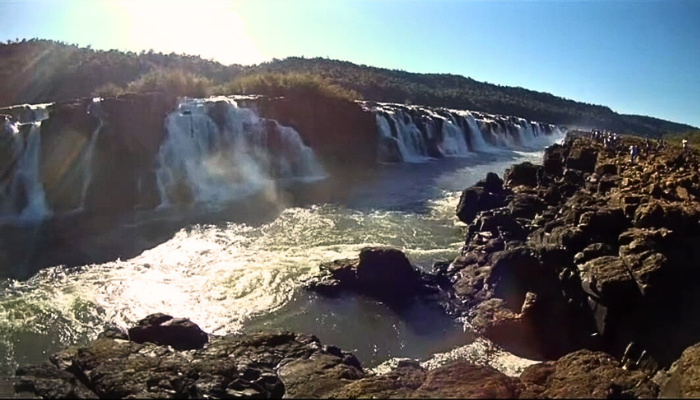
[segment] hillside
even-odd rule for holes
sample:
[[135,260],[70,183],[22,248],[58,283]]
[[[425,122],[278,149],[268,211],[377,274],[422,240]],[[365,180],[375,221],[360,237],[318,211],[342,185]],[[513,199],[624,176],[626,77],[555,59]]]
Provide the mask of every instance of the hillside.
[[608,107],[578,102],[541,92],[480,82],[462,76],[449,74],[423,74],[358,65],[349,62],[317,58],[310,59],[295,57],[263,63],[255,66],[226,65],[192,56],[146,52],[97,51],[53,41],[32,39],[27,41],[0,44],[0,106],[22,103],[39,103],[91,96],[99,88],[109,83],[122,87],[151,71],[162,69],[174,69],[207,77],[216,87],[244,75],[272,73],[301,73],[318,75],[341,87],[357,92],[362,99],[474,110],[497,114],[513,115],[529,119],[562,125],[587,126],[613,130],[623,133],[658,136],[667,133],[680,133],[695,129],[691,126],[645,116],[617,114]]

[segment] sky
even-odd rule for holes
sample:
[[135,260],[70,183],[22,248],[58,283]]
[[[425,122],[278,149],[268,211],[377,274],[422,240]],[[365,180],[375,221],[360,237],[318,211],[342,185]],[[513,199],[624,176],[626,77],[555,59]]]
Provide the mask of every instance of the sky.
[[425,73],[452,73],[495,84],[528,88],[583,102],[605,105],[620,113],[648,115],[700,127],[700,0],[587,0],[499,1],[495,0],[169,0],[0,0],[0,41],[37,38],[58,40],[98,49],[145,50],[193,54],[225,63],[252,64],[291,56],[326,57],[380,67]]

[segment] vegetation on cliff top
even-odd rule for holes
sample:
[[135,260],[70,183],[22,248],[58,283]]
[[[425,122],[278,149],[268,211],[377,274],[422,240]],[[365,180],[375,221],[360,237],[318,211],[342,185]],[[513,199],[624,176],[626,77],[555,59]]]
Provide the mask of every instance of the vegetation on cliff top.
[[[264,94],[304,93],[313,92],[333,97],[428,105],[512,115],[555,124],[595,127],[625,133],[658,136],[667,133],[681,133],[698,128],[651,117],[619,114],[607,107],[579,102],[522,88],[496,85],[453,74],[423,74],[379,68],[328,59],[295,57],[263,63],[255,66],[225,65],[193,56],[147,52],[98,51],[54,41],[32,39],[0,44],[0,106],[22,103],[42,103],[90,96],[94,93],[115,94],[124,91],[138,91],[153,88],[169,88],[182,95],[200,93],[240,91],[247,94],[257,90]],[[183,72],[182,77],[170,79],[169,74],[177,75],[173,71]]]
[[269,73],[247,74],[241,76],[223,85],[218,91],[223,94],[235,93],[238,94],[261,94],[271,96],[317,96],[331,98],[342,99],[352,101],[360,98],[360,95],[354,91],[335,84],[329,80],[313,74],[299,72],[297,73]]

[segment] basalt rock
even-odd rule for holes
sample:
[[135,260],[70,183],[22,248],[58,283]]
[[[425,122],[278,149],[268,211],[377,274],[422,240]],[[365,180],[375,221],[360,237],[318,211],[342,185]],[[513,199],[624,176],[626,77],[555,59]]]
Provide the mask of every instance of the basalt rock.
[[630,371],[623,369],[619,362],[606,353],[582,350],[567,355],[555,361],[551,361],[530,366],[524,370],[520,378],[524,388],[520,398],[655,398],[658,393],[658,386],[641,371]]
[[[132,341],[102,337],[82,347],[70,347],[52,356],[50,362],[35,366],[26,366],[18,369],[15,387],[17,391],[28,392],[47,398],[251,398],[322,397],[346,384],[364,377],[365,373],[356,357],[331,346],[322,346],[317,337],[286,332],[219,336],[214,337],[201,348],[193,350],[178,350],[173,347],[147,342],[142,344]],[[178,320],[166,315],[156,314],[145,319],[149,325]]]
[[137,343],[151,342],[160,345],[171,346],[175,349],[184,350],[201,349],[208,341],[208,335],[204,332],[195,324],[188,319],[174,318],[170,316],[162,314],[153,314],[138,322],[136,327],[129,329],[128,335],[130,340]]
[[538,176],[541,172],[542,167],[533,164],[529,162],[523,162],[525,163],[516,164],[505,171],[504,180],[507,185],[511,187],[519,186],[521,185],[529,187],[536,187],[538,184]]
[[[695,266],[700,262],[700,225],[700,206],[694,200],[700,178],[693,169],[697,162],[694,153],[681,158],[672,150],[641,157],[637,164],[628,163],[625,152],[608,149],[581,136],[572,136],[562,144],[546,149],[543,167],[515,166],[506,176],[506,186],[511,192],[505,196],[504,207],[476,213],[460,255],[447,270],[455,295],[464,302],[468,319],[476,331],[517,354],[553,359],[569,351],[585,348],[602,349],[632,365],[644,364],[651,370],[669,365],[684,347],[700,341],[700,325],[690,322],[700,303],[694,299],[700,274]],[[499,253],[530,247],[535,257],[498,261]],[[514,236],[505,231],[505,225],[520,234]],[[628,356],[629,343],[639,350]],[[654,186],[656,192],[645,193],[648,186]],[[532,188],[547,181],[548,187]],[[628,147],[626,137],[620,148]]]
[[457,215],[460,220],[461,221],[468,224],[472,222],[478,213],[482,211],[486,211],[498,208],[503,206],[503,197],[498,193],[489,192],[484,188],[474,186],[463,191],[457,207]]
[[413,266],[404,254],[396,249],[371,247],[362,249],[358,259],[338,260],[321,265],[322,275],[314,278],[305,283],[305,287],[325,296],[334,297],[347,292],[354,292],[374,298],[393,306],[401,306],[417,299],[441,306],[449,313],[453,313],[460,308],[460,304],[450,297],[451,288],[448,281],[440,275],[426,273]]

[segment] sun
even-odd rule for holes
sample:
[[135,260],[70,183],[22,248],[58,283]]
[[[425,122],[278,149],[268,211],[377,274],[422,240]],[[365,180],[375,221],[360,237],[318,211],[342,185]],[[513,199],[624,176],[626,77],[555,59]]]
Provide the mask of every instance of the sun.
[[126,21],[124,29],[129,48],[150,50],[167,53],[171,52],[198,55],[204,58],[216,60],[224,64],[254,64],[265,60],[256,43],[247,36],[244,27],[243,21],[235,10],[233,1],[213,0],[184,1],[180,0],[163,1],[149,0],[121,0],[112,2],[113,10],[122,14],[122,20]]

